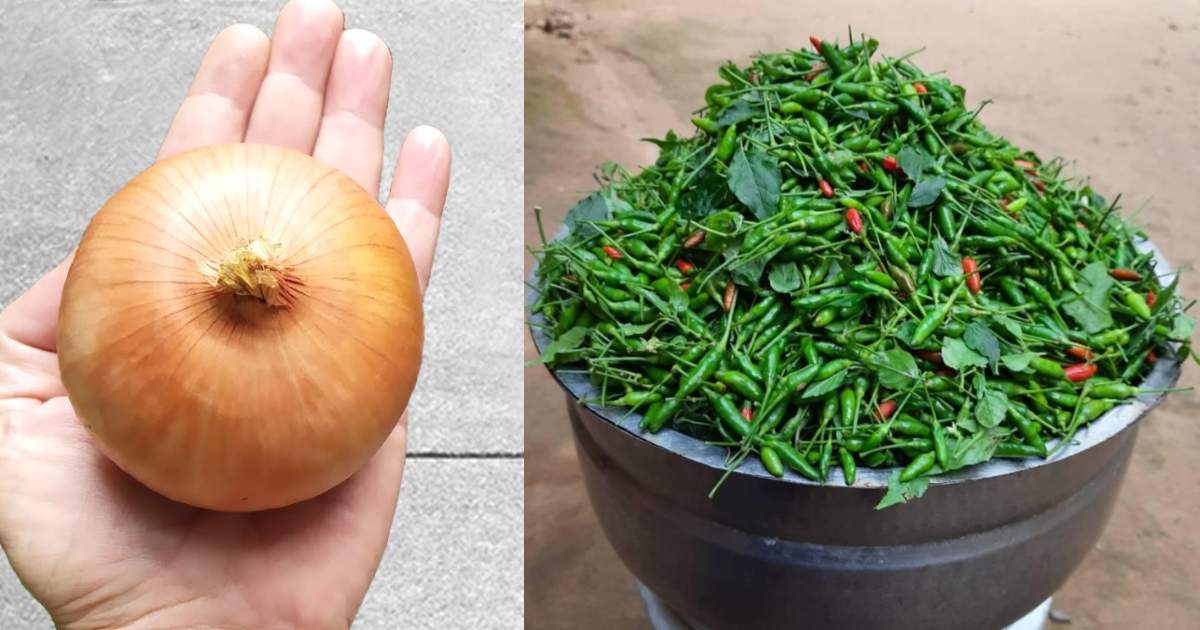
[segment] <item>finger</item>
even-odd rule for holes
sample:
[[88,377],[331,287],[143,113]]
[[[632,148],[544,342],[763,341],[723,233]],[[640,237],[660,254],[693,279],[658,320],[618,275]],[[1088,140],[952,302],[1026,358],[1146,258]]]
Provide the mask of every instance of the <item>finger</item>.
[[383,147],[383,129],[388,100],[392,62],[390,53],[381,39],[368,31],[354,29],[343,32],[336,49],[325,94],[324,110],[314,151],[315,157],[347,173],[374,196],[378,196]]
[[58,313],[64,282],[74,254],[73,253],[33,285],[29,290],[0,312],[0,333],[22,344],[48,351],[54,351],[56,347]]
[[420,126],[411,131],[402,146],[395,170],[387,208],[405,239],[412,256],[423,291],[428,281],[448,187],[451,158],[450,147],[445,137],[437,129],[427,126]]
[[202,60],[187,94],[175,116],[159,151],[159,160],[199,146],[229,142],[240,142],[244,137],[250,112],[266,71],[270,44],[269,39],[261,30],[247,24],[236,24],[227,28],[216,37]]
[[343,15],[330,0],[292,0],[281,10],[273,33],[268,68],[252,110],[245,138],[247,142],[277,145],[308,153],[312,151],[321,117],[326,81],[337,43],[343,27]]

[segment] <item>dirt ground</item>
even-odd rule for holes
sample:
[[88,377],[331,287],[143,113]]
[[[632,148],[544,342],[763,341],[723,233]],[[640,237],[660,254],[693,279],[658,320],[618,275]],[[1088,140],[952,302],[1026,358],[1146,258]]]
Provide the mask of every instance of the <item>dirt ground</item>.
[[[556,231],[566,210],[591,187],[593,167],[609,159],[632,167],[652,162],[656,149],[638,138],[662,135],[669,127],[691,133],[688,120],[723,59],[745,60],[755,51],[804,46],[810,33],[831,37],[851,27],[877,37],[891,54],[926,47],[918,61],[925,69],[942,69],[968,89],[968,101],[994,100],[983,116],[990,127],[1043,155],[1071,156],[1104,193],[1124,192],[1126,212],[1136,211],[1143,226],[1176,266],[1195,267],[1200,233],[1196,195],[1200,174],[1200,7],[1197,3],[1100,0],[935,3],[931,1],[831,3],[800,9],[800,3],[711,0],[656,4],[627,0],[527,3],[525,49],[526,243],[538,242],[532,206],[544,206],[548,233]],[[1196,421],[1197,395],[1190,391],[1173,395],[1143,426],[1115,514],[1096,549],[1055,597],[1055,606],[1069,614],[1074,628],[1200,628],[1200,548],[1193,531],[1200,518],[1200,426]],[[583,489],[560,390],[541,367],[526,371],[526,620],[532,628],[627,628],[647,626],[633,580],[602,536]],[[1200,274],[1191,273],[1182,284],[1183,294],[1200,298]],[[1194,365],[1184,374],[1183,385],[1200,385],[1200,369]],[[526,356],[535,356],[527,338]]]

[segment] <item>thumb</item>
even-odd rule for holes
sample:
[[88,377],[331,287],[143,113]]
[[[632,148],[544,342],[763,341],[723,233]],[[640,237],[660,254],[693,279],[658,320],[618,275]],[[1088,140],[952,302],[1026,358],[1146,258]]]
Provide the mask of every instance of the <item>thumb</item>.
[[22,344],[52,352],[56,350],[57,321],[64,282],[74,255],[73,251],[66,259],[40,279],[29,290],[0,312],[0,333]]

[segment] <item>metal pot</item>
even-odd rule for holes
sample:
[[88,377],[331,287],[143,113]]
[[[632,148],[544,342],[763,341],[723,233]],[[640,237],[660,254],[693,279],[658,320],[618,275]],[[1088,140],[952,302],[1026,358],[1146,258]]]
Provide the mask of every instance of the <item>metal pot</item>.
[[[708,496],[725,471],[725,450],[673,431],[645,435],[636,428],[641,417],[622,409],[596,408],[578,402],[595,396],[585,375],[563,373],[554,375],[567,394],[568,411],[588,495],[607,538],[635,576],[689,623],[711,629],[813,627],[836,628],[1000,628],[1020,618],[1059,588],[1096,542],[1110,516],[1136,438],[1137,422],[1162,400],[1162,394],[1144,396],[1116,408],[1079,432],[1074,442],[1050,460],[995,460],[932,480],[924,498],[876,512],[889,471],[860,469],[855,487],[845,487],[837,470],[824,486],[790,473],[781,480],[771,476],[752,457],[728,477],[714,496]],[[1178,362],[1159,360],[1142,387],[1170,388],[1180,376]],[[539,350],[549,342],[535,325],[532,333]],[[1170,271],[1155,250],[1160,271]]]

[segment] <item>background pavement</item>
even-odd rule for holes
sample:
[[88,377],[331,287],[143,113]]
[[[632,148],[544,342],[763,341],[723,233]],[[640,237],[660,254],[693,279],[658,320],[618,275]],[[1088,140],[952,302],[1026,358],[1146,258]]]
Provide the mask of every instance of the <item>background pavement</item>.
[[[395,59],[383,173],[389,174],[404,134],[419,123],[435,125],[450,138],[454,154],[453,174],[436,263],[426,300],[426,343],[421,379],[411,403],[408,466],[388,550],[356,623],[357,628],[518,627],[523,609],[522,495],[523,488],[521,372],[516,368],[521,341],[518,217],[522,178],[521,5],[515,1],[425,0],[345,0],[346,26],[373,29],[390,45]],[[70,251],[96,208],[131,177],[149,165],[203,53],[216,32],[234,21],[249,22],[269,32],[281,3],[244,0],[165,2],[129,0],[2,0],[0,8],[0,304],[7,304]],[[25,593],[6,562],[0,562],[0,629],[50,627],[45,611]]]
[[[916,61],[926,70],[942,70],[967,88],[969,102],[994,101],[982,114],[989,127],[1044,156],[1068,155],[1108,198],[1123,190],[1125,213],[1133,213],[1175,266],[1191,268],[1180,285],[1183,295],[1200,298],[1200,276],[1195,270],[1200,232],[1196,195],[1200,174],[1200,5],[1194,2],[1094,0],[959,2],[862,0],[852,3],[819,3],[703,0],[649,3],[632,0],[547,0],[526,2],[526,243],[538,243],[532,207],[544,206],[547,232],[554,234],[567,210],[593,186],[593,167],[610,159],[631,168],[653,162],[657,149],[637,139],[662,136],[670,127],[690,135],[689,112],[703,103],[703,90],[716,80],[715,69],[726,58],[744,63],[753,52],[806,46],[809,34],[845,39],[847,25],[877,37],[891,55],[926,47]],[[1072,628],[1195,628],[1200,617],[1200,549],[1193,531],[1200,520],[1200,429],[1195,392],[1174,393],[1143,425],[1114,516],[1097,547],[1055,597],[1055,606],[1072,615]],[[526,371],[526,616],[532,628],[626,628],[647,626],[634,581],[602,536],[583,489],[561,392],[543,368]],[[1200,368],[1190,365],[1180,385],[1200,385]],[[536,356],[527,336],[526,357]]]

